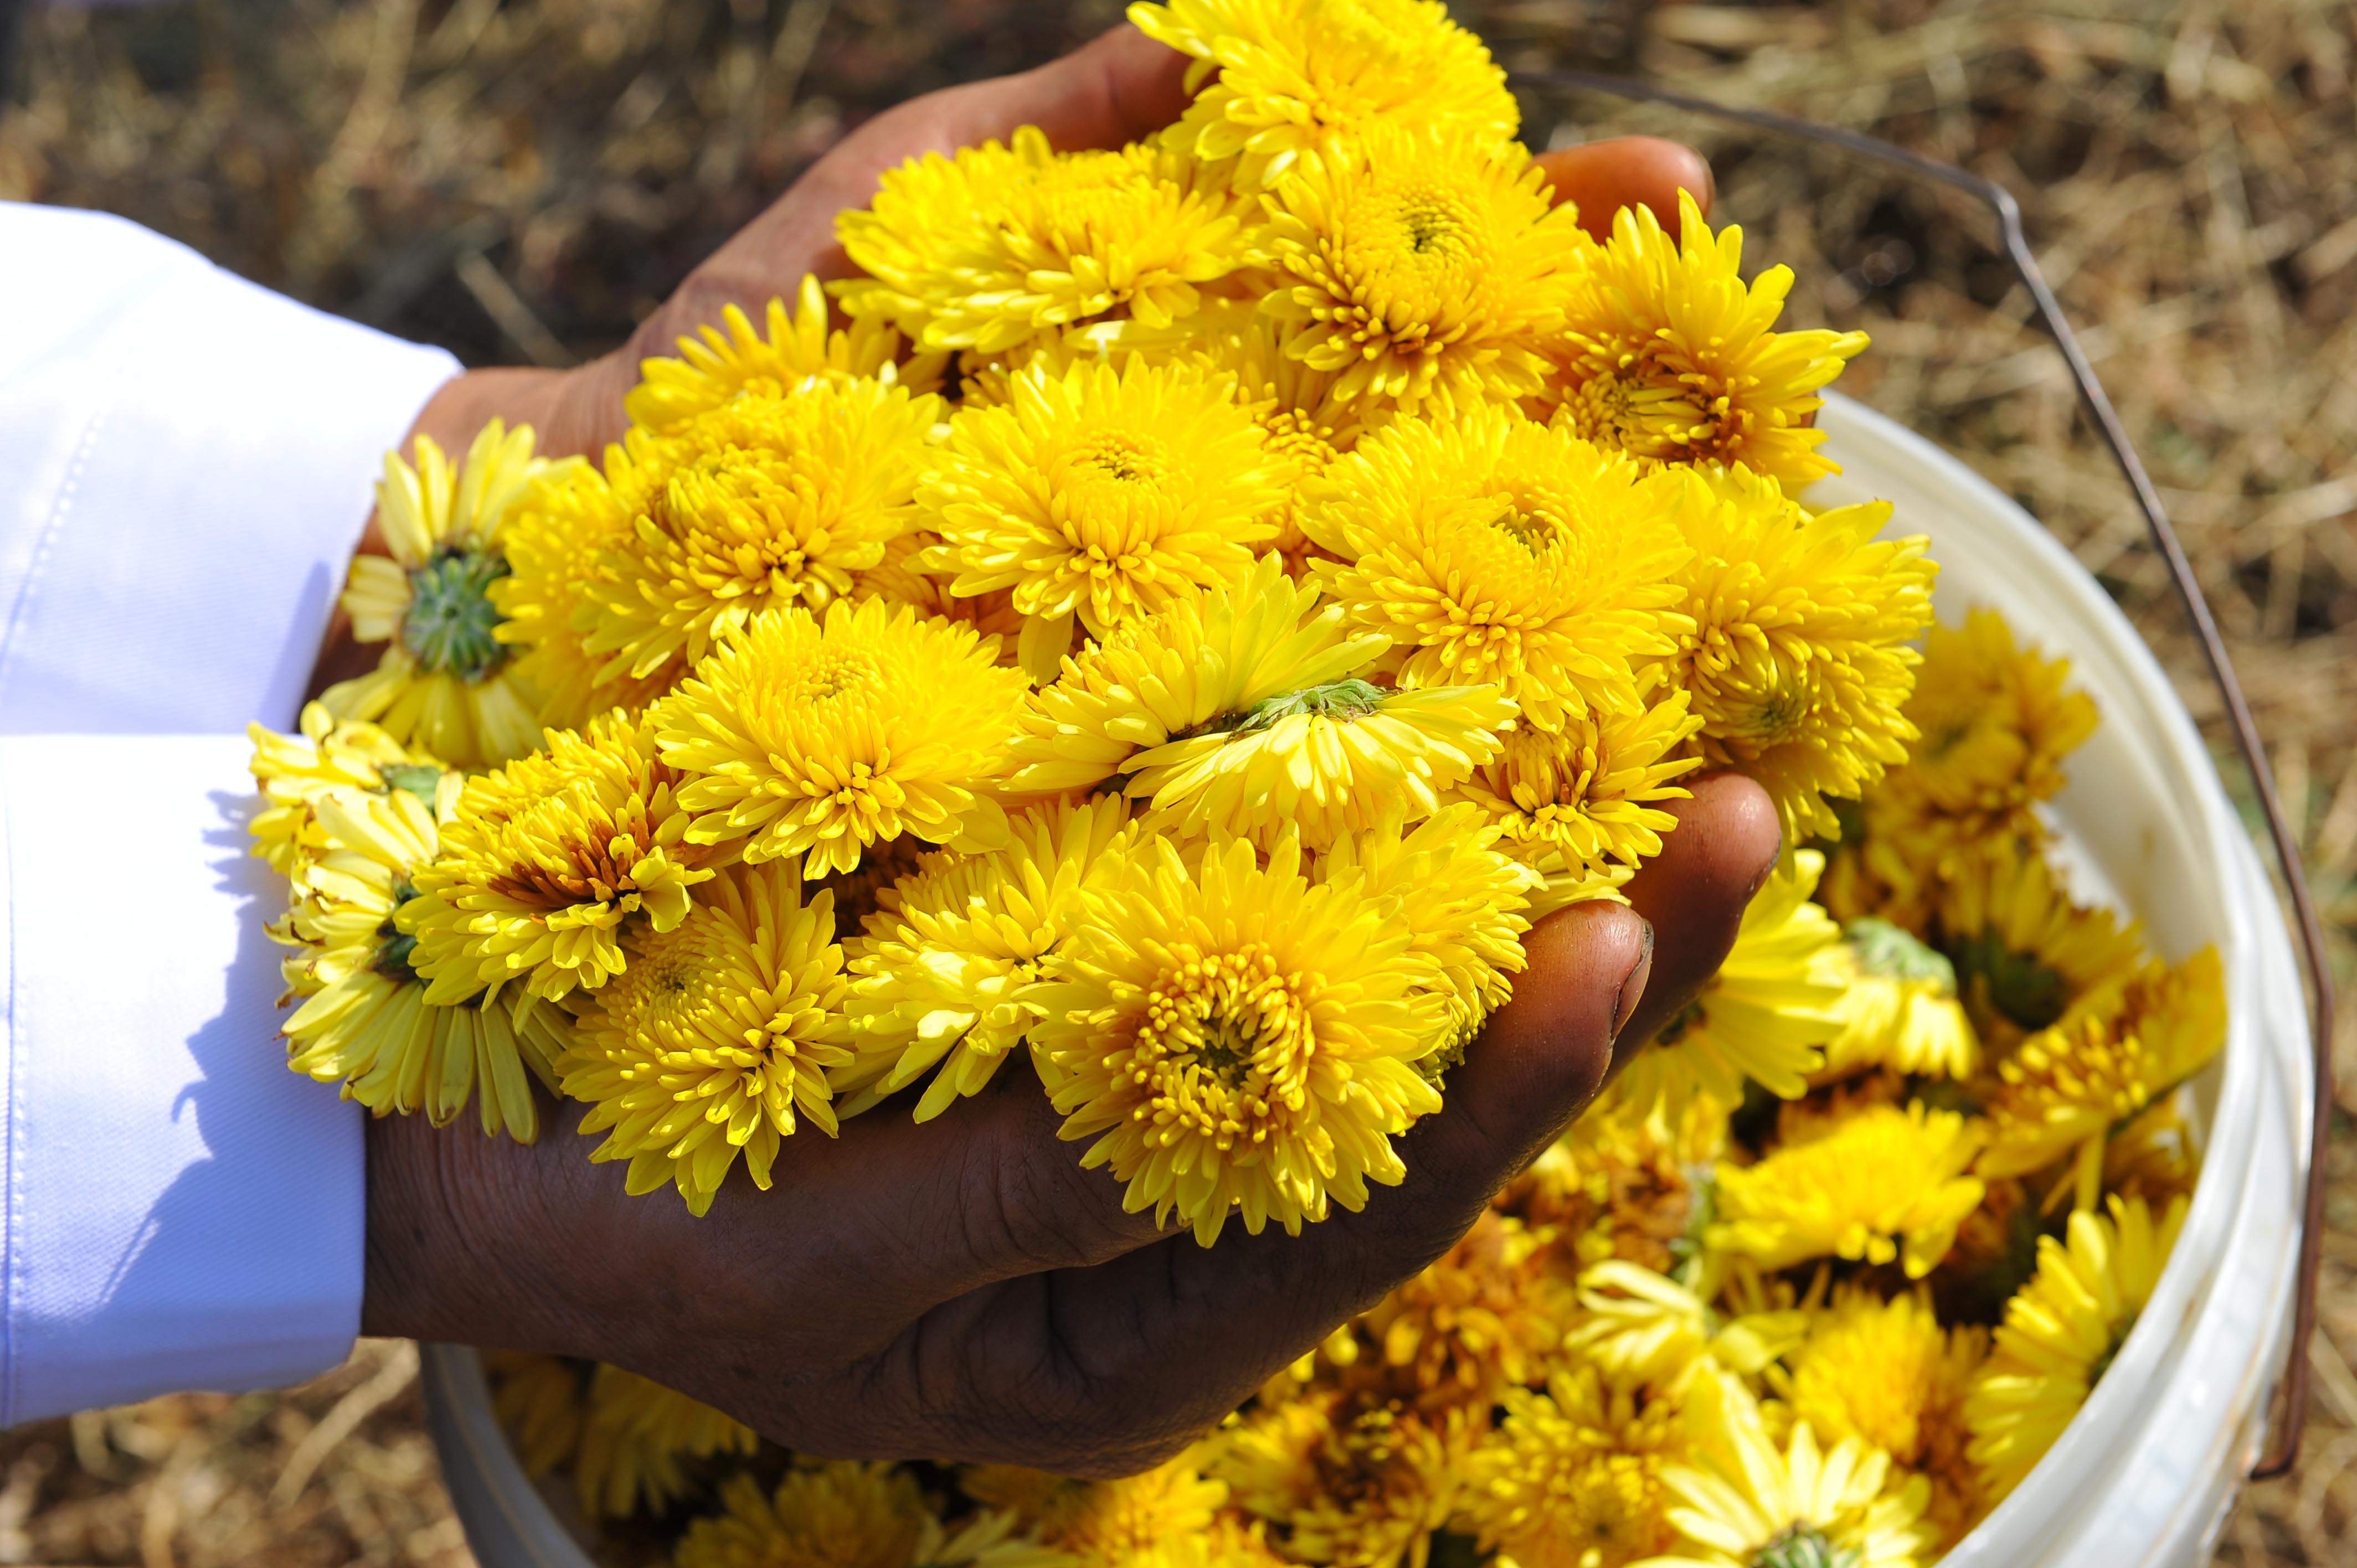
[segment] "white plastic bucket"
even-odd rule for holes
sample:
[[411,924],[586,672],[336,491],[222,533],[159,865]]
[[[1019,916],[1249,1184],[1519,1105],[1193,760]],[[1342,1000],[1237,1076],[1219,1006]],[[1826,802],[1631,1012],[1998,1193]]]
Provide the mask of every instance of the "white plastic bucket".
[[[1994,607],[2048,652],[2070,657],[2074,679],[2100,704],[2102,725],[2070,763],[2072,785],[2054,805],[2079,891],[2142,918],[2155,948],[2173,961],[2213,942],[2223,959],[2230,1021],[2225,1052],[2193,1085],[2198,1123],[2206,1129],[2205,1167],[2175,1251],[2147,1309],[2077,1419],[2024,1484],[1943,1561],[1953,1568],[2191,1568],[2205,1563],[2240,1479],[2260,1449],[2290,1321],[2312,1085],[2301,980],[2266,876],[2181,703],[2129,622],[2086,572],[2022,510],[1961,463],[1889,419],[1835,396],[1820,415],[1828,452],[1846,471],[1812,489],[1813,504],[1884,498],[1896,503],[1895,531],[1931,535],[1942,618],[1953,623],[1972,607]],[[473,1351],[429,1346],[423,1373],[430,1422],[455,1504],[483,1568],[589,1568],[590,1560],[524,1475],[499,1427]]]

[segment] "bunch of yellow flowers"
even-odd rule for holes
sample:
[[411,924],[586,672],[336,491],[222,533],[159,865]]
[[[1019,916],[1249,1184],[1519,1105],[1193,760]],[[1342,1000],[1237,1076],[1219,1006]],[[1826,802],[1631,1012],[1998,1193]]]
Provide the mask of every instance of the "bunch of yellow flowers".
[[[2063,1432],[2139,1318],[2181,1224],[2199,1164],[2179,1091],[2223,1045],[2222,980],[2214,951],[2167,965],[2109,912],[2072,898],[2033,806],[2061,788],[2062,756],[2093,727],[2093,704],[1992,613],[1932,633],[1910,715],[1924,736],[1842,837],[1799,853],[1757,899],[1724,972],[1558,1143],[1498,1196],[1456,1248],[1273,1380],[1220,1429],[1165,1467],[1115,1483],[996,1468],[829,1464],[772,1450],[720,1413],[615,1369],[516,1354],[493,1359],[496,1401],[533,1472],[568,1471],[588,1518],[646,1517],[673,1537],[675,1566],[991,1564],[995,1568],[1427,1568],[1488,1563],[1505,1568],[1927,1568],[2013,1489]],[[1934,887],[1921,907],[1869,872]]]
[[1296,1231],[1405,1175],[1396,1147],[1519,972],[1533,921],[1619,891],[1662,846],[1691,771],[1742,770],[1774,800],[1790,849],[1717,980],[1448,1257],[1329,1341],[1185,1459],[1127,1483],[793,1462],[775,1487],[731,1472],[759,1444],[727,1418],[617,1369],[505,1358],[500,1394],[532,1464],[571,1469],[593,1514],[712,1501],[678,1543],[679,1564],[1400,1563],[1914,1565],[1966,1529],[2058,1435],[2151,1288],[2193,1176],[2173,1091],[2223,1039],[2215,956],[2169,968],[2110,916],[2071,901],[2037,813],[2093,710],[1993,617],[1935,629],[1924,540],[1882,538],[1887,505],[1810,509],[1798,493],[1832,468],[1809,416],[1863,336],[1775,329],[1791,273],[1740,275],[1740,232],[1631,208],[1592,240],[1523,149],[1502,71],[1435,0],[1170,0],[1131,17],[1197,62],[1183,118],[1124,150],[1056,153],[1038,131],[896,168],[838,232],[860,275],[725,321],[643,368],[627,436],[595,463],[538,457],[531,432],[490,426],[456,464],[423,437],[378,488],[387,556],[358,563],[344,601],[380,667],[327,692],[291,736],[256,729],[257,852],[286,875],[290,1063],[371,1108],[536,1138],[536,1090],[578,1100],[634,1195],[671,1187],[700,1215],[739,1164],[765,1189],[783,1144],[869,1112],[938,1117],[1022,1056],[1088,1165],[1209,1246],[1230,1222]]

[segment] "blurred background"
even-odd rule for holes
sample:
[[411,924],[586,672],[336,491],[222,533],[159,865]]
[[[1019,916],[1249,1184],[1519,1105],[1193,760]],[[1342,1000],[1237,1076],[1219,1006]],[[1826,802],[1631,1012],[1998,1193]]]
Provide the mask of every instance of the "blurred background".
[[[16,32],[0,56],[0,196],[107,209],[143,221],[264,285],[479,363],[566,364],[615,346],[688,269],[865,116],[924,90],[1034,64],[1119,20],[1112,0],[217,0],[88,9],[0,0]],[[2020,196],[2031,240],[2165,493],[2247,682],[2339,947],[2344,987],[2357,969],[2357,4],[2347,0],[1835,0],[1823,4],[1643,4],[1637,0],[1466,0],[1450,7],[1512,68],[1604,70],[1860,129],[1995,177]],[[1842,159],[1587,97],[1526,96],[1525,135],[1536,146],[1641,128],[1695,141],[1714,156],[1725,219],[1746,225],[1749,263],[1795,268],[1791,324],[1865,328],[1875,341],[1840,386],[1951,446],[2041,518],[2127,606],[2221,745],[2214,699],[2134,510],[1976,211],[1959,199]],[[0,1434],[0,1564],[468,1564],[422,1426],[411,1347],[370,1341],[339,1372],[290,1394],[167,1400]],[[2357,1147],[2345,1111],[2338,1117],[2315,1407],[2301,1468],[2245,1494],[2217,1559],[2244,1567],[2357,1562]],[[2344,1105],[2357,1109],[2357,1006],[2337,1043]]]

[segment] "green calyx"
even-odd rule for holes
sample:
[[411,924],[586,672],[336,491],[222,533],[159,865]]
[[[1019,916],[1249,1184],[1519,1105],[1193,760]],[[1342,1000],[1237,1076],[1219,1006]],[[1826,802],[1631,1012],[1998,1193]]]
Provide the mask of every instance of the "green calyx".
[[2039,961],[2035,955],[2008,950],[1995,930],[1985,930],[1949,947],[1960,992],[1979,984],[1987,1004],[2022,1030],[2034,1032],[2050,1026],[2061,1017],[2069,1001],[2068,983],[2062,974]]
[[1361,679],[1352,678],[1267,699],[1253,707],[1235,726],[1232,734],[1247,734],[1273,727],[1279,720],[1297,714],[1329,717],[1348,721],[1379,711],[1388,693]]
[[[377,935],[382,940],[371,966],[376,972],[398,983],[416,983],[420,978],[412,962],[417,944],[415,936],[401,931],[392,913],[378,927]],[[418,897],[418,890],[404,879],[396,885],[393,891],[393,908],[395,912],[404,905]]]
[[1751,1560],[1752,1568],[1857,1568],[1863,1555],[1857,1548],[1834,1546],[1818,1530],[1807,1524],[1793,1524],[1756,1552]]
[[1930,981],[1937,983],[1946,994],[1954,994],[1957,980],[1955,968],[1948,959],[1896,925],[1878,918],[1866,917],[1849,922],[1845,933],[1866,974],[1910,982]]
[[483,681],[507,662],[513,650],[495,638],[496,628],[505,619],[487,597],[490,585],[511,572],[504,559],[475,551],[445,549],[410,574],[412,600],[400,632],[404,647],[428,671],[456,675],[472,684]]
[[430,810],[434,807],[442,770],[430,766],[403,764],[380,768],[380,774],[388,790],[398,790],[411,795]]

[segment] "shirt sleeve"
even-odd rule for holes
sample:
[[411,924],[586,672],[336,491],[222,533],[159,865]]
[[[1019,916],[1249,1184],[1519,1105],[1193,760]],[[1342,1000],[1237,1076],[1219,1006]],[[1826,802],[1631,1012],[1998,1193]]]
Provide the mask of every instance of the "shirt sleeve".
[[255,718],[282,728],[291,722],[371,500],[371,479],[434,390],[459,369],[450,357],[309,309],[216,268],[196,252],[116,217],[0,202],[0,733],[235,733]]
[[363,1155],[361,1113],[326,1087],[289,1072],[276,1047],[277,950],[262,928],[285,897],[278,878],[248,854],[243,821],[253,794],[242,736],[0,736],[0,1063],[6,1109],[0,1146],[0,1425],[189,1388],[236,1391],[300,1380],[337,1364],[357,1334],[363,1267]]

